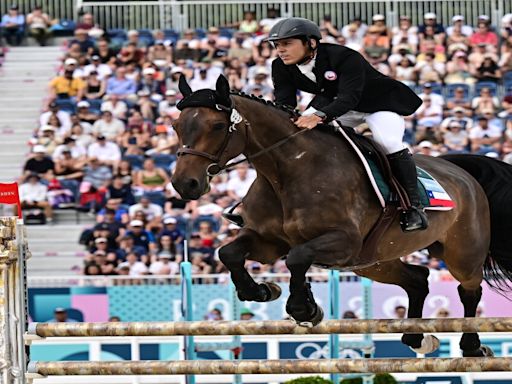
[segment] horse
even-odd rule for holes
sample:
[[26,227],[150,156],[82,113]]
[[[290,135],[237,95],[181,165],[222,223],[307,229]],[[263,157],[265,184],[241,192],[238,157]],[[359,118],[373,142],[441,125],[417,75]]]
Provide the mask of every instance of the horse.
[[[463,169],[464,161],[457,165],[453,157],[445,159],[415,155],[417,164],[436,178],[455,202],[454,209],[444,212],[429,212],[430,225],[427,230],[403,233],[397,217],[380,239],[373,253],[362,252],[364,240],[380,216],[382,209],[359,160],[345,140],[324,129],[300,130],[292,123],[293,114],[289,108],[248,95],[231,93],[226,77],[219,76],[215,89],[192,91],[183,76],[178,86],[184,97],[178,106],[182,111],[174,126],[181,144],[171,182],[183,199],[194,200],[208,192],[212,177],[232,166],[234,158],[242,154],[251,162],[258,175],[243,200],[243,219],[245,224],[235,239],[219,250],[220,261],[228,268],[240,299],[261,302],[275,300],[282,292],[277,284],[255,282],[243,265],[247,259],[270,264],[285,256],[290,278],[286,311],[299,325],[314,326],[322,320],[322,310],[316,303],[305,273],[313,265],[329,269],[348,270],[378,282],[397,285],[405,290],[409,298],[408,318],[421,318],[425,300],[428,293],[428,267],[403,263],[400,258],[420,249],[428,249],[431,256],[443,260],[454,278],[459,281],[458,293],[464,308],[464,317],[474,317],[482,294],[482,279],[500,283],[512,277],[511,235],[503,234],[491,242],[491,226],[500,221],[498,209],[490,212],[490,200],[495,207],[509,205],[512,196],[493,197],[493,191],[486,191],[474,177]],[[493,350],[481,344],[478,333],[464,333],[459,341],[463,356],[491,356]],[[437,349],[439,342],[433,335],[403,334],[402,342],[418,353],[429,353]],[[512,171],[493,164],[487,172],[504,173],[503,179],[512,180]],[[495,159],[482,157],[476,161],[477,174],[480,162],[486,165]],[[496,289],[507,290],[509,285],[495,284]],[[511,182],[506,180],[500,188],[510,189]]]

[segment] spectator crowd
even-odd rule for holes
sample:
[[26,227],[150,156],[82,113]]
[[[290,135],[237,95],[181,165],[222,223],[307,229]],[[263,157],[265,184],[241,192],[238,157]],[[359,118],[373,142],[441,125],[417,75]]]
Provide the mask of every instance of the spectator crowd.
[[[266,18],[257,20],[253,12],[247,11],[240,22],[230,25],[178,32],[171,30],[103,30],[89,13],[83,15],[69,44],[58,73],[50,82],[48,100],[32,139],[32,154],[24,166],[24,181],[21,192],[24,207],[42,209],[51,222],[53,209],[74,206],[95,216],[97,225],[83,233],[80,241],[88,251],[84,268],[85,275],[173,275],[179,272],[178,264],[182,260],[183,240],[189,236],[189,256],[196,274],[225,272],[214,251],[237,235],[239,228],[220,219],[222,211],[245,195],[256,175],[253,169],[243,164],[228,174],[217,175],[211,182],[211,191],[196,202],[183,202],[170,183],[178,142],[173,126],[180,113],[176,106],[181,97],[178,87],[178,77],[185,75],[192,89],[214,88],[218,75],[225,74],[233,90],[247,92],[270,100],[274,97],[270,68],[277,51],[265,39],[270,28],[280,19],[278,10],[270,8]],[[335,26],[327,14],[321,22],[322,42],[344,45],[360,52],[377,70],[406,84],[417,91],[424,104],[412,115],[406,117],[407,131],[405,139],[414,151],[435,156],[442,153],[479,153],[512,162],[512,14],[503,18],[501,28],[492,27],[488,15],[480,15],[477,20],[465,20],[463,16],[454,16],[449,25],[441,24],[434,13],[428,12],[420,25],[412,25],[410,16],[401,15],[398,27],[389,28],[383,15],[374,15],[369,22],[356,17],[347,25]],[[20,28],[26,24],[35,34],[38,28],[46,30],[49,18],[38,8],[25,20],[14,5],[1,20],[3,33],[9,44],[19,44]],[[270,267],[251,262],[247,266],[251,273],[282,272],[286,269],[281,261]],[[300,110],[305,109],[312,96],[302,92],[298,96]],[[417,256],[418,261],[438,269],[443,265]],[[40,31],[36,33],[42,40],[47,33]]]

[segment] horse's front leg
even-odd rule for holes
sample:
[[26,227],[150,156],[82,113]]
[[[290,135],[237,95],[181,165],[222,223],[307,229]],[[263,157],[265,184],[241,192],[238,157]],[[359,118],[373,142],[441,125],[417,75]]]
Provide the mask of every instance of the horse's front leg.
[[286,264],[291,273],[290,286],[290,295],[286,307],[287,313],[300,325],[309,327],[314,326],[321,322],[323,315],[321,307],[316,304],[311,289],[310,285],[306,280],[306,274],[311,265],[315,263],[336,268],[346,268],[353,267],[361,248],[360,236],[354,233],[350,233],[346,231],[333,231],[320,236],[302,244],[292,248],[287,257]]
[[[259,234],[252,230],[244,228],[235,240],[223,247],[219,249],[219,257],[221,261],[228,269],[231,273],[231,278],[236,288],[239,299],[243,301],[250,301],[265,302],[277,299],[281,293],[281,289],[276,283],[268,282],[256,283],[245,268],[245,259],[258,260],[277,260],[281,256],[280,252],[280,246],[271,242],[264,240]],[[283,254],[287,251],[286,249]]]

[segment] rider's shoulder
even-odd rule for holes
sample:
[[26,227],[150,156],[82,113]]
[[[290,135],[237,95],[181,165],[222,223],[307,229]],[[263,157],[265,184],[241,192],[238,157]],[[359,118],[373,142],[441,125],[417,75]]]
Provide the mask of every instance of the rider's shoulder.
[[347,56],[356,55],[360,55],[360,53],[348,47],[337,44],[327,43],[320,43],[319,48],[319,52],[323,51],[330,55],[340,55]]

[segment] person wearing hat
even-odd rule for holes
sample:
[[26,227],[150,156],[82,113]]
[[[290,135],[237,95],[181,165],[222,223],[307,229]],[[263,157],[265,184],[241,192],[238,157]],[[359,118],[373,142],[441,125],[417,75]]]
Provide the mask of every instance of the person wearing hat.
[[74,101],[80,101],[83,97],[86,84],[82,79],[73,76],[74,73],[77,67],[78,62],[72,58],[67,58],[64,63],[64,70],[62,74],[52,79],[49,84],[50,95],[49,96],[49,100],[60,99],[71,99]]
[[255,315],[254,314],[254,313],[250,311],[251,310],[245,307],[241,309],[240,314],[240,320],[244,321],[248,321],[253,319]]
[[449,116],[445,118],[442,122],[440,127],[443,132],[446,132],[449,124],[453,122],[457,122],[461,125],[462,129],[468,131],[472,128],[473,124],[473,120],[469,117],[466,116],[466,113],[470,114],[472,109],[466,109],[461,106],[456,106],[452,109],[453,113],[453,116]]
[[480,115],[477,122],[469,133],[469,137],[471,144],[471,152],[481,155],[485,155],[489,152],[496,152],[501,153],[501,147],[502,145],[501,140],[503,135],[501,129],[493,127],[489,124],[489,119],[484,115]]
[[158,248],[153,233],[144,229],[144,223],[140,220],[135,219],[130,221],[128,229],[125,235],[132,237],[134,242],[134,246],[139,246],[144,248],[145,252],[154,251]]
[[109,140],[102,134],[98,134],[96,138],[96,142],[92,143],[88,148],[88,152],[87,154],[89,158],[95,158],[99,161],[100,165],[111,167],[115,172],[121,160],[121,151],[119,145],[114,142]]
[[176,260],[176,256],[170,252],[166,251],[160,251],[157,255],[157,260],[152,262],[150,266],[149,265],[149,270],[150,274],[155,275],[175,275],[179,274],[179,264]]
[[364,122],[368,124],[376,142],[380,144],[388,155],[393,172],[407,192],[412,206],[404,212],[405,231],[409,231],[426,228],[428,224],[427,218],[420,206],[420,201],[416,183],[416,169],[413,158],[403,143],[405,127],[404,116],[413,114],[421,104],[421,99],[407,86],[378,72],[357,52],[347,47],[318,43],[322,36],[317,26],[307,19],[291,18],[278,22],[271,31],[268,40],[274,43],[279,57],[272,62],[272,75],[274,83],[276,101],[293,107],[297,105],[296,96],[297,90],[302,90],[316,95],[303,115],[294,122],[298,127],[304,129],[311,129],[322,123],[328,123],[335,119],[345,126],[355,127]]
[[19,13],[19,9],[17,4],[12,4],[9,8],[8,12],[2,17],[0,24],[0,29],[3,33],[8,44],[12,46],[20,46],[24,36],[25,16]]
[[91,72],[95,71],[97,75],[97,80],[102,81],[109,77],[112,73],[112,70],[108,64],[102,63],[101,58],[98,54],[93,54],[90,58],[90,63],[84,67],[84,76],[90,76]]
[[47,222],[51,222],[53,219],[53,215],[52,208],[48,200],[48,187],[42,183],[40,176],[36,173],[29,173],[25,178],[25,182],[19,186],[19,196],[22,209],[40,209],[44,210],[45,215]]
[[372,25],[368,28],[367,33],[368,35],[368,32],[369,28],[373,27],[375,31],[377,31],[379,36],[386,37],[387,44],[389,48],[389,46],[391,34],[389,29],[388,29],[386,25],[385,16],[381,14],[375,14],[372,18]]
[[467,153],[469,141],[468,131],[462,129],[462,124],[457,121],[451,121],[448,126],[446,131],[443,135],[443,144],[448,154]]
[[243,88],[243,92],[249,94],[254,93],[256,87],[264,99],[272,100],[272,88],[269,83],[270,72],[265,68],[260,68],[255,72],[253,82],[248,84]]
[[32,8],[32,12],[27,15],[26,22],[28,29],[29,34],[36,39],[40,46],[45,46],[47,39],[51,36],[51,32],[48,28],[51,26],[51,22],[50,18],[47,14],[42,12],[42,6],[37,5]]
[[59,143],[59,141],[56,136],[56,127],[49,124],[47,124],[39,128],[38,133],[38,137],[31,141],[36,145],[44,145],[47,154],[52,155]]
[[437,15],[432,12],[428,12],[424,14],[424,23],[418,27],[418,35],[422,41],[426,36],[426,29],[429,27],[433,28],[433,33],[436,38],[439,42],[444,42],[446,35],[445,30],[442,24],[437,22]]
[[51,101],[48,105],[48,110],[42,113],[39,119],[39,125],[42,126],[49,124],[51,118],[56,117],[60,123],[59,134],[62,135],[70,132],[72,124],[70,114],[67,112],[60,109],[58,105],[55,101]]
[[419,43],[418,32],[417,27],[412,25],[410,17],[406,15],[401,15],[399,19],[399,25],[392,28],[391,33],[392,33],[391,44],[393,48],[393,52],[396,53],[400,49],[399,46],[405,46],[409,53],[414,54],[417,52],[417,47]]
[[48,320],[47,322],[50,323],[54,323],[73,322],[77,322],[76,320],[69,318],[68,317],[68,313],[66,309],[61,307],[58,307],[54,309],[54,318]]
[[368,26],[367,24],[363,22],[360,16],[354,16],[350,21],[350,23],[342,27],[341,31],[341,35],[346,39],[348,40],[352,33],[351,33],[350,29],[355,28],[355,34],[359,40],[361,42],[366,33]]
[[173,217],[165,217],[163,220],[164,227],[158,236],[160,239],[164,236],[169,236],[171,240],[177,247],[179,245],[184,241],[185,235],[182,230],[178,228],[177,223],[177,219]]
[[268,39],[276,46],[278,57],[272,64],[272,75],[274,83],[276,101],[293,107],[297,105],[296,94],[299,89],[315,95],[309,107],[294,123],[301,129],[311,129],[322,123],[328,123],[335,119],[345,126],[354,127],[364,122],[368,124],[376,142],[381,145],[388,155],[393,172],[405,189],[411,202],[411,207],[405,211],[402,219],[406,231],[425,229],[428,225],[427,217],[420,205],[420,199],[416,181],[416,168],[413,158],[403,143],[405,124],[403,116],[412,115],[421,104],[421,99],[407,86],[378,72],[357,52],[342,46],[319,43],[321,36],[318,26],[309,20],[300,18],[288,18],[277,23],[270,32]]
[[453,35],[454,32],[458,32],[461,35],[466,37],[470,37],[473,33],[473,29],[471,26],[467,25],[464,24],[464,16],[460,15],[456,15],[452,17],[452,25],[446,28],[446,33],[449,38]]
[[423,100],[427,97],[431,99],[432,105],[435,105],[440,107],[443,108],[445,103],[444,97],[438,93],[433,92],[433,84],[430,82],[425,82],[422,87],[422,91],[418,96]]
[[160,116],[175,116],[177,113],[179,117],[179,111],[176,106],[177,100],[177,91],[173,89],[167,89],[165,93],[165,98],[159,102],[158,107],[158,111]]
[[45,146],[41,145],[35,145],[32,149],[32,156],[25,163],[23,168],[25,176],[34,173],[47,180],[52,180],[55,168],[55,165],[53,161],[47,154]]

